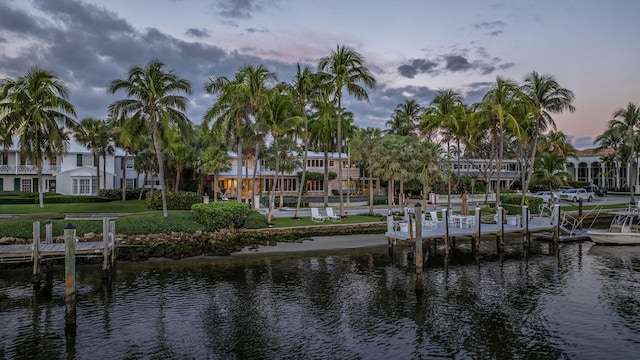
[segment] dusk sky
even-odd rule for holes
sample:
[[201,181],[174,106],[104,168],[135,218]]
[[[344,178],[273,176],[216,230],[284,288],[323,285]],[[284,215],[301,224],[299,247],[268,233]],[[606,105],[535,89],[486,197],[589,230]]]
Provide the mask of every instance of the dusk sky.
[[187,114],[193,122],[200,123],[205,110],[215,100],[203,92],[203,82],[210,76],[233,76],[241,65],[262,64],[277,74],[279,81],[291,81],[297,62],[316,68],[318,59],[327,55],[339,45],[352,47],[364,56],[378,83],[375,89],[369,90],[370,102],[357,102],[350,97],[344,106],[355,114],[355,125],[383,128],[396,106],[410,98],[427,107],[438,88],[451,88],[460,93],[469,104],[479,101],[499,75],[521,82],[530,71],[553,75],[560,84],[576,93],[575,113],[555,116],[557,127],[571,137],[577,148],[592,147],[593,138],[601,133],[617,108],[640,102],[640,23],[638,19],[640,0],[601,1],[589,0],[489,1],[467,0],[432,1],[294,0],[111,0],[89,1],[65,0],[0,0],[0,77],[18,78],[33,67],[51,70],[69,87],[79,120],[85,117],[105,117],[110,103],[125,96],[106,94],[106,87],[113,79],[124,78],[131,65],[145,66],[151,59],[158,59],[177,74],[190,80],[194,91]]

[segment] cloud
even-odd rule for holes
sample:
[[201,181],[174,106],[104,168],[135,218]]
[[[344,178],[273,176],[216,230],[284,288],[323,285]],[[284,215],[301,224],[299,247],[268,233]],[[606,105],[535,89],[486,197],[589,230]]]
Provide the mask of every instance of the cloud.
[[209,36],[209,34],[208,30],[204,29],[188,28],[185,33],[187,35],[196,38],[204,38]]
[[495,57],[491,58],[485,48],[481,47],[476,49],[476,53],[485,60],[479,60],[469,61],[469,57],[464,54],[469,51],[460,49],[458,53],[452,53],[440,55],[433,59],[411,59],[409,63],[398,66],[397,71],[404,77],[411,78],[424,73],[432,75],[439,75],[445,73],[453,73],[474,71],[482,75],[487,75],[492,73],[497,69],[504,70],[515,65],[512,63],[502,63],[500,58]]
[[483,22],[472,24],[473,30],[484,31],[488,31],[487,34],[491,36],[498,36],[505,32],[501,29],[507,26],[506,22],[500,21],[492,21],[490,22]]
[[245,30],[249,33],[268,33],[269,31],[263,28],[261,29],[252,28],[248,28]]
[[279,0],[217,0],[216,3],[218,9],[217,13],[225,18],[240,19],[251,19],[253,13],[264,11],[265,7],[272,6]]
[[398,70],[402,76],[409,78],[413,78],[419,73],[431,73],[439,65],[435,62],[423,59],[414,59],[408,64],[402,65],[398,67]]

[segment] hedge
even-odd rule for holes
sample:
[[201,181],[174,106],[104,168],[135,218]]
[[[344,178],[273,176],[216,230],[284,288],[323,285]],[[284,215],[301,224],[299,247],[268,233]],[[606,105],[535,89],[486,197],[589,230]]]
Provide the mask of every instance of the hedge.
[[[202,195],[192,192],[166,192],[167,210],[187,210],[191,209],[191,206],[195,204],[202,203]],[[146,203],[148,208],[154,210],[162,210],[162,196],[161,191],[154,191],[153,196],[147,196]]]
[[198,221],[205,227],[207,231],[216,231],[227,228],[240,228],[244,226],[249,210],[245,203],[234,201],[221,201],[206,204],[200,203],[192,205],[191,209],[194,213]]
[[244,223],[244,229],[256,229],[265,228],[268,226],[267,221],[267,217],[259,212],[251,209],[248,213]]
[[[99,191],[99,196],[109,198],[113,200],[122,200],[122,189],[121,188],[117,189],[103,189]],[[137,200],[140,196],[140,189],[126,189],[126,200]],[[151,189],[143,189],[143,199],[145,199],[147,193]]]
[[[508,214],[513,215],[521,215],[522,211],[522,208],[520,204],[522,196],[517,194],[501,194],[500,198],[502,206]],[[533,214],[538,214],[540,209],[540,205],[544,202],[541,198],[529,196],[525,196],[525,205],[527,205],[532,215]]]
[[[44,204],[76,203],[90,203],[109,202],[113,200],[111,199],[98,196],[73,196],[54,194],[55,195],[44,196]],[[39,204],[39,199],[36,192],[36,198],[29,197],[7,196],[0,196],[0,204]]]

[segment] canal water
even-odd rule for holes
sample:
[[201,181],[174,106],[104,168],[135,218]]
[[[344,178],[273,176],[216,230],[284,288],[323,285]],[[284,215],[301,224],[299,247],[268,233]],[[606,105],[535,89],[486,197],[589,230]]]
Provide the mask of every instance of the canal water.
[[[421,279],[417,279],[406,256],[407,251],[399,249],[389,258],[386,247],[317,252],[204,258],[175,261],[160,260],[134,264],[119,263],[112,282],[102,282],[100,265],[78,265],[77,326],[75,334],[65,331],[64,269],[57,267],[36,291],[30,281],[29,269],[0,270],[0,359],[432,359],[630,359],[640,355],[640,247],[601,247],[586,243],[562,244],[559,248],[535,242],[531,254],[525,258],[517,243],[509,245],[505,255],[487,254],[479,261],[467,253],[456,253],[446,266],[441,254],[429,259]],[[416,281],[421,281],[424,290],[416,291]]]

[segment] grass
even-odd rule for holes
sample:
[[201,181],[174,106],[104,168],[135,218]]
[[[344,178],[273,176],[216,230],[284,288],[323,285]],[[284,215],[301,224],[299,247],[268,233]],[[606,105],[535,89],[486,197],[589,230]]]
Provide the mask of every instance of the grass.
[[29,214],[52,213],[62,214],[81,213],[91,214],[92,213],[136,213],[149,211],[144,200],[130,200],[126,201],[118,201],[99,203],[73,203],[51,204],[45,204],[45,208],[41,208],[36,204],[0,204],[0,214]]
[[382,216],[356,215],[349,215],[341,220],[340,222],[334,222],[330,220],[327,220],[323,222],[315,222],[310,220],[310,217],[306,216],[299,219],[287,218],[276,218],[272,219],[272,223],[273,227],[282,228],[300,226],[314,226],[323,225],[346,224],[353,224],[362,223],[377,222],[386,221],[386,217]]

